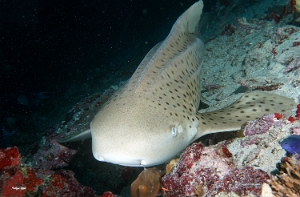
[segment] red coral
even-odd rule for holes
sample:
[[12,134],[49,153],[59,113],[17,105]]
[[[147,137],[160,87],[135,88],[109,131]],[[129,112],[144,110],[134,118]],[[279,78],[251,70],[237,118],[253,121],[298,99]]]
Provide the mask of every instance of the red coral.
[[8,148],[0,148],[0,170],[3,171],[19,165],[20,161],[21,161],[19,152],[17,147],[10,147]]
[[3,182],[2,191],[1,196],[6,197],[14,196],[17,197],[21,197],[25,194],[27,189],[24,184],[25,179],[23,174],[22,174],[20,170],[17,170],[15,174],[7,180]]
[[232,157],[232,154],[225,145],[220,145],[222,146],[222,150],[223,154],[227,157]]
[[66,182],[66,179],[62,177],[58,174],[54,174],[52,177],[52,186],[59,188],[64,188],[64,182]]
[[[51,184],[48,184],[42,187],[43,192],[42,196],[45,197],[67,196],[72,196],[85,197],[85,196],[96,197],[93,190],[91,188],[84,186],[77,182],[72,171],[65,170],[61,170],[56,172],[49,177],[49,174],[48,176],[48,180],[49,178]],[[47,173],[43,175],[47,177]]]
[[281,119],[283,115],[279,113],[274,113],[274,115],[277,120]]
[[240,196],[245,196],[251,193],[252,194],[256,194],[254,195],[259,196],[261,193],[261,184],[270,178],[267,173],[261,170],[258,170],[251,167],[245,167],[243,168],[235,168],[230,171],[226,176],[215,183],[213,188],[206,194],[207,197],[212,196],[214,196],[221,192],[223,192],[228,193],[233,192],[239,195]]
[[293,122],[300,119],[300,104],[298,104],[297,107],[296,113],[295,117],[290,116],[288,119],[292,124]]
[[34,192],[37,187],[43,183],[43,180],[36,177],[36,175],[33,169],[31,168],[27,168],[27,178],[25,178],[25,182],[28,190],[32,192]]
[[[171,173],[165,175],[162,179],[162,186],[164,189],[166,197],[191,196],[201,196],[204,192],[206,196],[214,196],[219,193],[222,192],[228,193],[232,191],[239,195],[244,196],[251,193],[255,195],[260,195],[261,191],[261,184],[269,178],[269,177],[265,171],[253,169],[252,167],[236,168],[232,167],[232,159],[227,157],[227,154],[229,157],[229,151],[227,152],[225,145],[216,145],[213,147],[204,147],[200,144],[193,144],[182,154],[179,161]],[[224,149],[226,154],[223,153]]]
[[[186,148],[186,150],[182,154],[179,161],[172,172],[164,176],[162,180],[162,186],[166,192],[166,196],[168,197],[187,196],[191,196],[195,194],[199,195],[198,191],[203,191],[200,189],[204,182],[204,180],[210,180],[212,183],[218,179],[218,175],[216,175],[209,169],[205,169],[198,167],[196,163],[199,161],[207,161],[207,159],[201,157],[203,153],[204,145],[197,143],[195,143],[190,146]],[[207,181],[207,187],[211,186]],[[216,154],[215,150],[213,154]]]
[[288,118],[288,122],[289,121],[292,123],[297,119],[291,116]]
[[[17,170],[14,175],[6,179],[4,179],[2,189],[2,196],[5,197],[18,196],[22,196],[26,194],[27,193],[32,193],[37,191],[39,187],[43,182],[44,181],[38,178],[37,178],[35,173],[33,169],[31,168],[26,167],[21,170],[21,168],[17,169]],[[5,174],[5,177],[8,177],[8,174]]]
[[201,152],[203,148],[203,145],[201,144],[196,143],[194,144],[193,144],[187,148],[186,147],[185,151],[181,157],[181,158],[183,161],[183,165],[179,167],[178,172],[180,175],[182,172],[183,170],[184,172],[186,168],[191,168],[194,163],[198,160],[199,160],[201,156]]
[[114,195],[110,192],[103,192],[105,193],[101,196],[99,197],[114,197]]
[[246,137],[241,140],[241,146],[243,147],[248,146],[253,144],[257,144],[258,142],[262,140],[260,136],[256,136],[254,135],[261,134],[268,132],[271,127],[281,127],[283,123],[282,119],[285,118],[283,114],[275,113],[274,114],[270,114],[262,117],[258,119],[251,121],[249,121],[244,130],[244,134]]
[[91,188],[84,186],[77,182],[72,171],[62,170],[55,172],[50,170],[46,170],[40,169],[36,171],[32,168],[28,167],[23,167],[20,165],[21,157],[17,147],[11,147],[13,148],[0,149],[0,164],[2,173],[0,177],[1,188],[0,189],[0,197],[12,197],[35,196],[52,197],[63,196],[67,197],[72,196],[85,197],[87,196],[96,197],[93,190]]
[[274,123],[274,117],[277,118],[275,114],[269,114],[271,115],[264,116],[260,118],[249,122],[245,128],[244,131],[244,135],[246,136],[250,136],[258,134],[266,133],[269,129]]

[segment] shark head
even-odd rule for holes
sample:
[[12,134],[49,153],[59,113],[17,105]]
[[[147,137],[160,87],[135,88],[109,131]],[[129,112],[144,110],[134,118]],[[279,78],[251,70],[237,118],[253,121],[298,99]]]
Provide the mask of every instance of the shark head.
[[[193,122],[182,121],[174,115],[174,119],[166,110],[166,113],[156,113],[158,106],[156,108],[155,104],[145,104],[146,100],[137,100],[133,99],[132,102],[121,103],[127,98],[123,98],[105,106],[97,115],[92,122],[90,127],[92,136],[92,147],[93,155],[97,160],[127,166],[143,166],[145,167],[160,164],[174,157],[178,152],[178,150],[182,150],[190,143],[197,133],[198,120],[195,118]],[[190,129],[188,125],[192,125]]]

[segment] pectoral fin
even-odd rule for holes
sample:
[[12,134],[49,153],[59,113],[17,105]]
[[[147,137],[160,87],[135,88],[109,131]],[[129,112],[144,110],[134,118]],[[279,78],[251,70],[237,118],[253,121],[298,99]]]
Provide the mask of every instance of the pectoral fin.
[[90,130],[86,130],[82,132],[71,136],[67,136],[57,141],[60,143],[72,142],[84,140],[90,138],[91,138],[91,130],[89,129]]
[[291,115],[292,110],[296,104],[294,99],[288,98],[283,96],[257,91],[244,94],[241,98],[231,105],[221,110],[203,113],[198,113],[197,115],[200,121],[198,129],[198,134],[196,139],[206,134],[226,131],[230,131],[239,130],[242,124],[250,120],[253,120],[261,117],[261,116],[273,113],[282,113],[287,115]]

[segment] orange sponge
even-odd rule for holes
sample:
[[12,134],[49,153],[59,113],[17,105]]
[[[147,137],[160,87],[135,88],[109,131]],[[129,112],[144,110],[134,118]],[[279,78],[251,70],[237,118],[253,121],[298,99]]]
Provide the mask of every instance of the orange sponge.
[[155,197],[160,194],[162,193],[161,180],[162,172],[156,168],[151,168],[147,169],[145,168],[139,175],[137,179],[131,184],[131,197]]

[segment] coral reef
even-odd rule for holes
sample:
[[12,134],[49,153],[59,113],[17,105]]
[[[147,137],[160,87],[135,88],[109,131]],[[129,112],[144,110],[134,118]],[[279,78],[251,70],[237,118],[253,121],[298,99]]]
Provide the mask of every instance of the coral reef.
[[[244,130],[244,135],[246,136],[250,136],[258,134],[266,133],[272,126],[281,126],[281,122],[275,120],[281,115],[277,114],[269,114],[258,119],[251,121],[248,122]],[[273,124],[277,123],[276,124],[276,125]]]
[[66,170],[61,170],[54,172],[50,172],[50,173],[46,171],[39,172],[40,175],[43,175],[43,178],[47,178],[48,180],[46,185],[42,185],[41,188],[43,196],[63,196],[67,194],[69,196],[89,196],[93,197],[97,195],[95,195],[93,190],[89,187],[84,186],[77,182],[72,171]]
[[28,167],[24,167],[22,168],[17,168],[13,173],[15,174],[11,175],[10,173],[4,173],[1,178],[3,182],[2,187],[2,194],[0,194],[4,197],[15,196],[23,196],[26,194],[30,194],[30,195],[39,193],[40,195],[39,187],[44,181],[41,179],[37,178],[35,173],[33,169]]
[[272,176],[272,180],[270,182],[271,187],[273,188],[273,192],[276,197],[288,196],[289,197],[295,197],[300,196],[300,161],[294,157],[292,158],[284,158],[282,159],[282,163],[280,164],[279,169],[280,174],[276,176]]
[[165,190],[165,196],[169,197],[186,196],[200,196],[205,194],[205,196],[214,196],[222,192],[227,193],[233,192],[238,195],[246,196],[251,194],[258,195],[261,193],[261,184],[270,178],[267,173],[261,170],[257,170],[251,167],[244,167],[238,168],[233,166],[232,156],[226,148],[226,144],[222,143],[208,147],[204,147],[202,144],[196,143],[188,147],[181,156],[177,164],[171,173],[165,175],[162,180],[162,185]]
[[162,194],[161,179],[162,173],[163,175],[162,171],[154,167],[155,168],[148,168],[150,169],[145,168],[139,175],[137,179],[131,184],[131,197],[155,197],[160,194]]
[[77,152],[76,150],[72,150],[58,143],[56,139],[46,138],[45,139],[46,142],[42,145],[34,156],[34,166],[37,168],[41,168],[46,170],[55,169],[56,169],[68,166],[68,164],[76,153]]
[[7,148],[0,148],[0,170],[2,171],[13,168],[19,165],[21,160],[21,155],[20,157],[19,151],[17,147],[9,147]]
[[[300,125],[300,121],[295,117],[292,116],[288,117],[285,115],[276,113],[265,116],[253,121],[249,121],[249,123],[244,127],[244,132],[245,137],[236,139],[231,142],[227,146],[229,150],[233,155],[234,160],[234,164],[237,166],[249,165],[267,172],[267,173],[271,173],[273,171],[273,167],[281,158],[285,156],[286,152],[281,146],[280,143],[286,138],[294,132],[298,133],[298,129]],[[290,118],[296,119],[292,123],[290,120]]]
[[7,197],[40,196],[46,197],[67,196],[76,196],[80,197],[91,196],[91,197],[96,196],[91,188],[84,186],[77,182],[72,171],[66,170],[62,170],[56,171],[40,169],[35,169],[26,165],[22,164],[20,155],[17,147],[10,147],[12,148],[0,149],[0,161],[1,167],[0,171],[1,175],[0,179],[1,191],[0,195],[3,197]]

